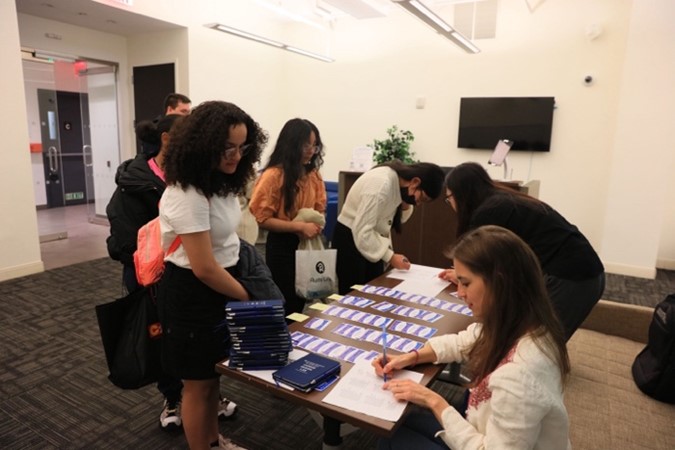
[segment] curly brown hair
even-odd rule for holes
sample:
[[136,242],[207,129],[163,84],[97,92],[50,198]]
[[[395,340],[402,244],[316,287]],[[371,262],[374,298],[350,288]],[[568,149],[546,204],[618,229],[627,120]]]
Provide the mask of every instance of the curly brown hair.
[[[207,101],[194,108],[191,113],[174,126],[170,134],[170,141],[165,158],[164,169],[167,185],[178,184],[184,189],[192,185],[209,199],[214,195],[225,196],[229,194],[243,195],[247,182],[255,176],[254,164],[259,160],[263,149],[267,142],[267,135],[250,116],[234,104],[221,101]],[[226,174],[218,170],[228,140],[231,126],[245,124],[247,131],[246,144],[249,150],[242,156],[234,174]]]

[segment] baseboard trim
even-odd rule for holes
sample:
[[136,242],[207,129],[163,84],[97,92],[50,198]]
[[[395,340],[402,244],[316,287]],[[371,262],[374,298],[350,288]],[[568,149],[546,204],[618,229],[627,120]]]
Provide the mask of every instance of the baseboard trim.
[[44,272],[44,265],[43,261],[37,261],[30,263],[11,267],[0,270],[0,282],[8,280],[38,273]]
[[603,262],[606,272],[614,274],[650,279],[656,279],[656,267],[651,267],[633,266],[621,264]]
[[673,259],[657,259],[657,268],[661,269],[670,270],[675,270],[675,260]]

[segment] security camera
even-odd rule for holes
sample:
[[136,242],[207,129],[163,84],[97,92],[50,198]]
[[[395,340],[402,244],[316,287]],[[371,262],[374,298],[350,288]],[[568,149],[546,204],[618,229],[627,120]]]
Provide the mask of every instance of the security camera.
[[588,85],[592,84],[593,80],[593,77],[590,75],[588,75],[584,77],[584,84]]

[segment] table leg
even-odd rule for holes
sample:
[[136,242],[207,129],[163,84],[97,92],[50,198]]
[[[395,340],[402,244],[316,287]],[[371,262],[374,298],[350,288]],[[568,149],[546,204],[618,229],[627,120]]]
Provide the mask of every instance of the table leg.
[[323,416],[323,428],[324,432],[323,445],[323,450],[336,450],[341,448],[342,440],[340,433],[340,429],[342,422],[336,419],[327,416]]

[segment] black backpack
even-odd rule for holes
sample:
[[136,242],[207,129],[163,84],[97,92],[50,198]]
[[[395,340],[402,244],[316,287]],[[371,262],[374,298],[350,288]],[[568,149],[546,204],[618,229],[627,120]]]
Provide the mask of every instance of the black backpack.
[[656,306],[649,329],[648,344],[637,356],[632,367],[632,373],[636,384],[641,391],[652,398],[669,403],[675,403],[675,294],[671,294]]

